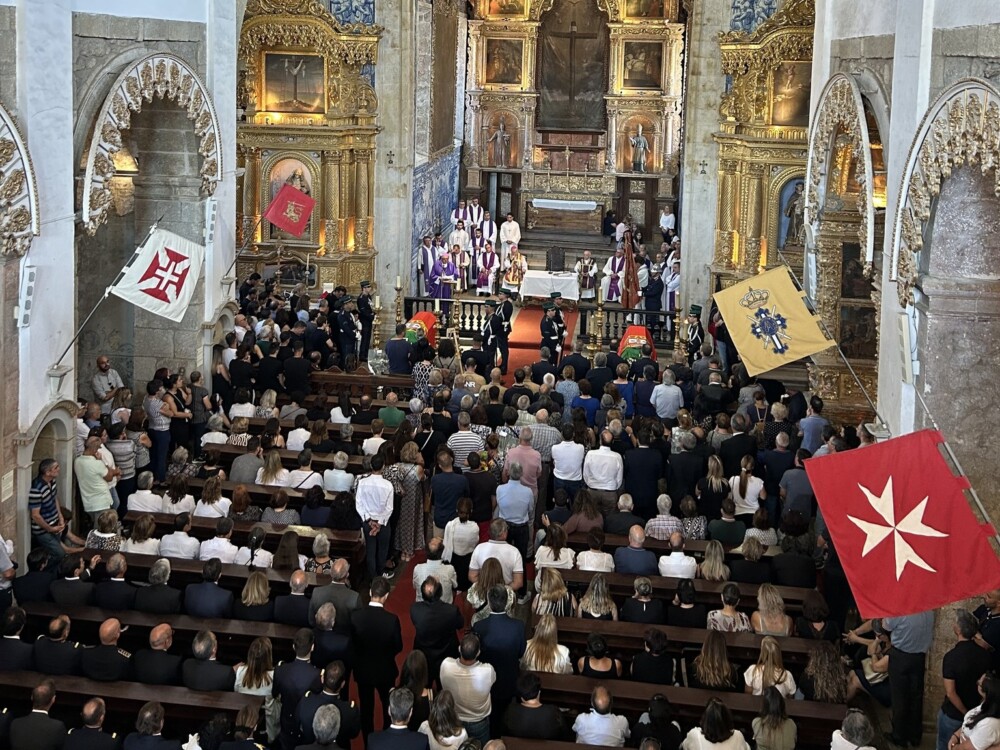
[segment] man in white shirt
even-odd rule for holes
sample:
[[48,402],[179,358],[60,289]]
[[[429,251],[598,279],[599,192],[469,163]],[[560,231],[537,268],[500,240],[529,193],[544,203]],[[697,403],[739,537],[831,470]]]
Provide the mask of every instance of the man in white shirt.
[[206,561],[216,557],[224,564],[233,563],[238,551],[237,547],[230,541],[234,525],[233,520],[227,517],[219,519],[216,525],[216,536],[201,543],[199,550],[198,559]]
[[480,638],[473,633],[468,633],[462,639],[459,651],[459,658],[447,658],[440,666],[440,681],[442,689],[450,691],[454,699],[456,712],[470,739],[477,739],[484,743],[489,740],[490,734],[489,720],[492,711],[491,698],[491,690],[496,680],[496,674],[493,666],[479,661],[480,647]]
[[659,227],[665,243],[670,241],[668,233],[676,228],[676,219],[672,206],[666,205],[662,208],[659,220]]
[[440,582],[442,589],[441,600],[448,603],[453,603],[453,592],[458,583],[456,570],[452,565],[442,560],[444,544],[440,537],[434,537],[427,543],[426,548],[427,561],[414,567],[412,579],[417,601],[421,601],[421,585],[429,577],[433,577]]
[[288,433],[286,441],[286,449],[294,451],[302,451],[311,434],[308,428],[309,420],[305,414],[300,414],[295,418],[294,425],[294,429]]
[[486,559],[493,557],[499,561],[503,572],[505,583],[515,590],[519,590],[524,585],[523,560],[521,554],[516,548],[507,542],[508,528],[506,521],[500,518],[494,518],[490,524],[490,539],[486,542],[480,543],[473,551],[469,565],[469,580],[474,583],[478,578],[479,571]]
[[384,462],[381,456],[373,455],[371,462],[372,473],[359,480],[356,491],[356,510],[362,520],[362,530],[366,545],[366,554],[369,577],[373,578],[383,570],[388,556],[391,537],[389,522],[393,509],[394,492],[392,484],[381,475]]
[[382,443],[387,442],[382,436],[384,429],[384,424],[383,420],[375,418],[371,423],[372,437],[366,438],[362,444],[362,451],[364,455],[375,456]]
[[290,472],[287,486],[292,489],[304,492],[308,489],[315,486],[323,487],[323,476],[314,470],[311,465],[312,457],[312,451],[309,449],[302,449],[297,458],[298,468]]
[[174,516],[174,533],[161,536],[159,552],[160,556],[168,558],[198,559],[200,551],[200,542],[195,538],[189,535],[191,528],[191,515],[185,512]]
[[160,513],[163,505],[163,497],[151,491],[154,481],[153,473],[149,471],[142,471],[137,478],[137,491],[127,498],[127,510],[145,513]]
[[611,695],[606,687],[598,686],[592,692],[592,710],[588,713],[581,713],[574,722],[573,729],[576,733],[576,740],[577,744],[623,747],[626,739],[630,738],[630,731],[627,717],[610,713],[611,707]]
[[583,470],[583,481],[586,486],[596,497],[605,515],[613,511],[616,506],[619,489],[622,485],[623,477],[623,461],[621,455],[611,450],[613,435],[608,429],[601,432],[601,446],[596,450],[589,451],[584,459]]
[[658,564],[659,575],[680,578],[694,578],[697,566],[697,561],[684,553],[684,535],[679,532],[674,532],[670,537],[671,553],[660,557]]
[[662,383],[654,387],[651,397],[651,402],[656,411],[658,418],[670,427],[676,426],[677,422],[676,418],[678,411],[684,406],[684,397],[680,387],[676,385],[676,376],[672,369],[665,368],[662,375]]
[[583,467],[586,451],[583,445],[574,441],[574,429],[572,425],[567,423],[562,426],[562,441],[552,446],[551,451],[553,466],[554,490],[565,489],[572,500],[583,484]]

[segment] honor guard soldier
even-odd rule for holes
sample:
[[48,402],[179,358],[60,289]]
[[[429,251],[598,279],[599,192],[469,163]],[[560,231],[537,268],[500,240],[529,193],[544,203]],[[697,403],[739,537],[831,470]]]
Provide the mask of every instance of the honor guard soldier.
[[489,370],[495,366],[497,352],[501,339],[506,337],[504,330],[503,323],[497,310],[498,304],[495,300],[489,299],[485,303],[488,315],[482,330],[483,350],[487,354]]
[[549,352],[549,359],[550,363],[555,364],[558,360],[559,354],[562,348],[559,328],[555,316],[556,312],[556,308],[555,304],[551,302],[546,302],[543,308],[545,312],[540,325],[541,335],[541,346],[547,348]]
[[507,374],[509,355],[509,345],[508,347],[509,336],[512,329],[512,320],[514,312],[513,304],[510,299],[511,291],[505,287],[501,287],[498,294],[499,300],[499,305],[496,313],[499,317],[502,327],[502,332],[499,338],[497,346],[501,356],[501,361],[500,368],[503,375]]
[[375,314],[372,303],[372,286],[369,280],[362,280],[360,285],[361,291],[357,301],[357,307],[361,324],[361,334],[360,345],[358,354],[360,361],[367,361],[370,345]]

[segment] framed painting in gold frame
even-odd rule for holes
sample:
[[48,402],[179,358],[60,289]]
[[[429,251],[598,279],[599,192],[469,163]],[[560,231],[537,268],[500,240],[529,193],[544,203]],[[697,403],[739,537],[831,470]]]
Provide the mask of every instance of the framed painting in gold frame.
[[494,19],[508,18],[513,19],[526,19],[528,12],[528,0],[482,0],[485,7],[485,14],[487,18]]
[[668,0],[624,0],[624,19],[627,21],[643,21],[664,19],[669,17],[670,6],[673,4]]
[[808,128],[809,118],[812,62],[783,61],[770,73],[770,125],[777,126]]
[[325,59],[322,55],[282,50],[267,50],[262,53],[263,82],[262,87],[262,111],[303,115],[316,114],[321,115],[326,113],[326,82]]
[[483,74],[482,78],[484,85],[498,89],[521,89],[524,79],[524,52],[525,42],[524,38],[499,37],[485,39],[484,47]]
[[623,90],[646,91],[661,91],[666,77],[666,57],[664,53],[664,42],[660,40],[625,41],[622,47],[622,86]]

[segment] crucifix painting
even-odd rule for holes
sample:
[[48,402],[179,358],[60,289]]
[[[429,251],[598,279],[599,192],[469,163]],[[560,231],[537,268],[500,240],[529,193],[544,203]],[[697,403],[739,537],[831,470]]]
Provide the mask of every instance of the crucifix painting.
[[324,60],[321,56],[304,54],[266,53],[264,68],[265,75],[264,94],[264,107],[267,111],[276,112],[322,114],[325,110]]
[[604,96],[607,90],[607,66],[609,39],[606,16],[593,0],[554,0],[552,9],[543,15],[539,35],[539,95],[538,127],[542,128],[559,129],[603,130],[605,126]]

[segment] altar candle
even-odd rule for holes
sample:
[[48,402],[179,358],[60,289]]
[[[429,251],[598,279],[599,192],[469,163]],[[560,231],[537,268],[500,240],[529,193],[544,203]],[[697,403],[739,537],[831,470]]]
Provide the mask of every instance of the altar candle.
[[602,288],[599,282],[596,286],[596,296],[597,304],[601,304],[602,300]]
[[434,303],[434,309],[435,313],[441,312],[440,311],[441,307],[440,306],[440,298],[435,298]]
[[402,288],[401,280],[401,276],[397,275],[396,279],[395,288],[400,289]]
[[375,295],[374,300],[374,307],[377,309],[381,308],[380,307],[380,300],[379,295]]

